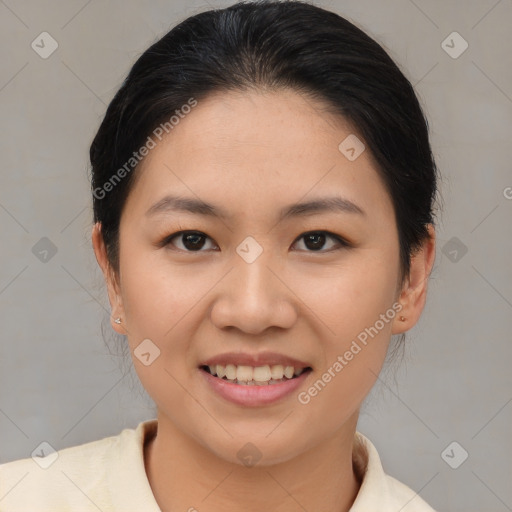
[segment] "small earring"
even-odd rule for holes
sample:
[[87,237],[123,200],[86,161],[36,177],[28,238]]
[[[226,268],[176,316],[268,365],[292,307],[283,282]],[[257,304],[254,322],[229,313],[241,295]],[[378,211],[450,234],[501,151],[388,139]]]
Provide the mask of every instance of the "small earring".
[[114,318],[114,322],[117,324],[121,324],[121,318],[119,317],[115,319]]
[[400,321],[404,321],[407,319],[403,316],[401,316],[400,319]]

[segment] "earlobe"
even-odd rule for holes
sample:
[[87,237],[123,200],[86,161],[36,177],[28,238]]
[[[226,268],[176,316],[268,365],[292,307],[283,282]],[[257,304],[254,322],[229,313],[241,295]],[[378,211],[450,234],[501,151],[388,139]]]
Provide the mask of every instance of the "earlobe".
[[95,253],[96,259],[102,271],[107,288],[111,310],[110,320],[113,329],[120,334],[126,334],[125,330],[120,323],[124,313],[118,284],[113,270],[109,262],[106,249],[101,231],[101,223],[97,222],[93,226],[91,235],[93,248]]
[[428,281],[435,259],[435,230],[433,224],[428,224],[429,238],[423,242],[422,246],[411,258],[410,272],[407,280],[398,300],[402,306],[402,310],[395,318],[392,331],[392,334],[400,334],[412,328],[418,321],[425,306],[428,287]]

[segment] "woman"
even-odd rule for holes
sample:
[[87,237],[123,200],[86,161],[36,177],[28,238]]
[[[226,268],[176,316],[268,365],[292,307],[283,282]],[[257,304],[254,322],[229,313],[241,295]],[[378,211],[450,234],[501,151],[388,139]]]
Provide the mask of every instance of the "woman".
[[417,493],[385,473],[374,445],[356,429],[360,407],[382,369],[392,335],[402,334],[416,325],[425,304],[428,279],[435,257],[434,204],[438,177],[428,138],[428,125],[411,85],[379,44],[339,15],[303,2],[246,2],[191,16],[155,43],[139,58],[111,103],[90,149],[94,214],[92,244],[107,285],[112,312],[112,328],[126,337],[140,381],[157,405],[157,417],[115,436],[62,450],[36,462],[28,458],[0,466],[0,510],[205,511],[249,510],[350,512],[433,511]]

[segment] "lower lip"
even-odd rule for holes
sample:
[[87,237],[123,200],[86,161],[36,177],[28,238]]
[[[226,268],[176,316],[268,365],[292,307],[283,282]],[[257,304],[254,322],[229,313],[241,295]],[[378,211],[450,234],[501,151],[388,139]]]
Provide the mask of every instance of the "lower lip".
[[297,377],[275,384],[261,385],[243,385],[232,383],[212,375],[206,371],[200,368],[199,372],[203,375],[207,382],[215,392],[225,399],[238,405],[253,407],[265,405],[274,403],[291,394],[299,388],[311,372],[311,370],[305,371]]

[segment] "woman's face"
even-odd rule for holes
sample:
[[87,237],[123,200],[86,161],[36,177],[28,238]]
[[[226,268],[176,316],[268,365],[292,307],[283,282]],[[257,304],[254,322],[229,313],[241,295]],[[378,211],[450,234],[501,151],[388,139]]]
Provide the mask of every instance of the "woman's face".
[[[401,331],[398,319],[399,242],[392,203],[378,175],[368,150],[354,144],[352,127],[322,110],[321,105],[290,91],[267,93],[224,93],[201,101],[148,155],[138,170],[139,177],[126,202],[121,220],[119,290],[114,315],[123,317],[119,332],[127,333],[135,367],[144,387],[158,406],[159,419],[186,433],[204,447],[226,460],[240,463],[240,449],[249,441],[258,448],[263,464],[288,460],[355,425],[360,405],[375,382],[384,361],[391,334]],[[240,362],[240,366],[273,366],[287,357],[297,359],[296,366],[312,368],[292,384],[269,384],[264,387],[229,383],[228,395],[222,395],[201,366],[218,355],[226,364]],[[216,215],[206,206],[193,212],[173,208],[173,202],[163,199],[170,196],[212,204]],[[267,401],[270,386],[296,387],[273,401]],[[292,205],[329,200],[334,207],[295,207],[285,216]],[[193,236],[169,236],[182,230],[198,232]],[[271,352],[275,359],[256,359]],[[258,378],[265,374],[266,369],[257,371]]]

